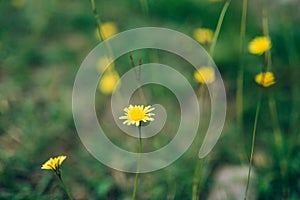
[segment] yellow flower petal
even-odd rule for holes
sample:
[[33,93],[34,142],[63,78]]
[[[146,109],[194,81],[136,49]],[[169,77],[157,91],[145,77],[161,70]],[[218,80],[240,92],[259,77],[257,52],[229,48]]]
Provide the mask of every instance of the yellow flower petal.
[[262,37],[257,37],[255,38],[249,43],[248,48],[249,52],[253,54],[260,55],[267,51],[271,48],[271,41],[269,37],[261,36]]
[[118,118],[121,119],[125,119],[125,122],[124,120],[123,124],[139,126],[141,121],[145,122],[154,120],[154,118],[150,117],[154,115],[154,113],[149,113],[155,109],[150,106],[143,107],[145,106],[143,105],[134,105],[136,106],[129,105],[128,107],[124,108],[125,116],[122,116]]
[[274,84],[275,84],[275,78],[273,73],[271,72],[266,72],[264,73],[259,73],[259,74],[255,76],[255,79],[256,83],[264,87],[268,87]]
[[208,83],[206,84],[214,82],[215,78],[215,72],[213,67],[205,66],[202,67],[196,71],[195,70],[194,76],[195,80],[200,83]]
[[[100,28],[102,39],[105,40],[116,34],[118,31],[116,24],[113,22],[106,22],[102,24]],[[97,37],[99,37],[99,32],[97,28],[96,33]]]
[[53,170],[54,171],[58,170],[59,167],[67,157],[65,156],[57,156],[59,157],[51,158],[42,165],[41,169],[49,170]]
[[[108,66],[110,69],[114,67],[114,62],[111,61],[113,60],[109,57],[106,56],[104,57],[99,58],[98,62],[97,63],[97,67],[98,71],[102,72],[105,71],[106,67]],[[111,63],[110,65],[108,64]]]
[[116,86],[120,78],[118,73],[116,71],[112,70],[107,72],[106,72],[101,79],[99,83],[99,89],[102,93],[107,94],[111,94]]
[[25,4],[26,3],[25,0],[12,0],[12,6],[16,7],[17,8],[22,8]]
[[60,166],[62,163],[66,158],[66,156],[60,156],[58,157],[59,163]]
[[197,28],[196,30],[195,28],[193,35],[196,40],[200,43],[203,44],[207,44],[211,42],[213,37],[213,31],[209,29],[205,28]]

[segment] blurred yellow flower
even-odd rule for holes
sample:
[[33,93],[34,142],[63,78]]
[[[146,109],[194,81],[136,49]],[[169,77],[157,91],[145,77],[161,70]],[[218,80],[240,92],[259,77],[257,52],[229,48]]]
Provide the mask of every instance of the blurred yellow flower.
[[112,93],[120,78],[118,73],[116,71],[112,70],[105,73],[104,74],[101,79],[99,83],[99,89],[102,93],[106,94],[110,94]]
[[266,72],[262,73],[259,73],[259,74],[255,76],[255,80],[257,84],[262,85],[264,87],[268,87],[274,84],[275,84],[275,78],[273,73],[271,72]]
[[[105,71],[105,70],[108,65],[112,60],[110,57],[104,56],[106,57],[103,57],[99,58],[99,59],[97,63],[97,69],[101,72]],[[114,62],[113,62],[108,66],[111,68],[115,67],[114,66]]]
[[[103,40],[105,40],[116,34],[118,31],[116,24],[113,22],[106,22],[102,24],[100,28],[101,34],[101,35],[103,38]],[[96,33],[98,38],[100,38],[98,29],[96,29]]]
[[15,8],[20,8],[24,6],[25,4],[25,0],[12,0],[11,4],[12,2],[12,6],[17,7]]
[[196,40],[200,43],[203,44],[207,44],[211,42],[213,37],[213,31],[209,29],[205,28],[197,28],[196,30],[195,28],[193,35]]
[[251,41],[250,42],[248,46],[248,49],[250,53],[260,55],[267,51],[271,48],[271,42],[270,38],[265,36],[260,36],[262,37],[257,37],[255,38]]
[[130,125],[132,124],[138,126],[139,126],[141,121],[145,122],[154,120],[154,118],[150,117],[154,115],[155,114],[151,113],[149,113],[155,109],[150,106],[146,106],[144,109],[144,105],[134,105],[136,106],[129,105],[129,107],[127,107],[123,110],[125,111],[125,116],[122,116],[118,118],[120,119],[124,119],[126,120],[122,123],[125,124]]
[[57,156],[59,157],[51,158],[42,165],[41,169],[50,170],[56,171],[60,168],[59,167],[67,157],[65,156]]
[[195,70],[194,76],[195,80],[200,83],[208,83],[206,84],[214,82],[215,78],[215,71],[213,67],[206,66],[202,66],[201,68],[196,71]]

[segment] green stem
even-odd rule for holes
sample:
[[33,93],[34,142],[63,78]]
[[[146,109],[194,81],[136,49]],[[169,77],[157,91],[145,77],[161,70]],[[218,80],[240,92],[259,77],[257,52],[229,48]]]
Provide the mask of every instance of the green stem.
[[143,91],[141,83],[141,67],[142,63],[141,59],[138,67],[138,70],[140,71],[137,72],[134,61],[132,54],[133,53],[130,53],[129,58],[130,56],[131,66],[134,72],[136,80],[138,85],[138,89],[139,95],[141,99],[144,103],[145,104],[147,103],[146,98]]
[[[95,0],[91,0],[91,2],[92,10],[94,15],[95,21],[96,19],[98,33],[100,37],[101,41],[104,41],[104,35],[101,30],[102,22],[98,13],[97,8],[95,2]],[[107,48],[109,55],[113,57],[113,52],[111,47],[109,43],[110,42],[104,42],[106,47],[107,47]]]
[[[267,37],[269,37],[269,33],[268,22],[267,12],[265,8],[263,8],[262,15],[263,15],[262,20],[262,26],[263,34]],[[270,71],[272,66],[271,52],[269,49],[267,52],[266,50],[265,57],[265,63],[264,67],[263,72]]]
[[[236,102],[236,106],[237,126],[237,130],[240,135],[243,133],[243,97],[244,77],[244,57],[245,51],[244,53],[245,43],[246,26],[247,14],[247,10],[248,0],[243,0],[242,12],[240,34],[240,58],[241,56],[239,71],[238,69],[237,82],[237,87]],[[241,160],[245,160],[244,152],[241,155]]]
[[139,127],[138,125],[139,139],[139,150],[138,159],[137,170],[135,178],[134,187],[132,196],[132,200],[135,200],[136,196],[137,187],[139,174],[140,165],[140,161],[142,150],[142,144],[141,129],[141,121]]
[[220,14],[216,29],[211,43],[210,50],[209,52],[211,57],[213,57],[214,52],[217,40],[221,29],[224,18],[227,10],[230,4],[230,1],[232,0],[227,0],[224,5]]
[[246,188],[244,196],[244,200],[248,199],[247,198],[247,195],[249,187],[251,172],[251,170],[253,162],[253,158],[255,142],[256,133],[258,120],[261,104],[262,91],[260,89],[258,102],[257,104],[255,118],[253,128],[252,138],[251,151],[250,155],[249,168],[248,172]]
[[283,144],[282,136],[279,123],[278,114],[277,112],[275,100],[273,94],[269,96],[269,107],[271,115],[272,121],[275,137],[275,143],[278,148],[279,152],[282,152],[283,148],[282,144]]
[[56,172],[56,174],[58,177],[61,183],[63,188],[67,195],[69,199],[69,200],[73,200],[73,199],[70,194],[62,178],[60,170],[58,168],[58,172]]
[[198,160],[197,165],[195,169],[193,181],[192,190],[192,200],[198,200],[198,190],[200,179],[200,174],[202,170],[203,167],[202,160]]
[[104,40],[103,33],[102,34],[101,29],[102,23],[100,17],[97,11],[96,5],[94,0],[91,0],[92,10],[97,24],[97,28],[101,41],[103,41]]
[[[227,0],[224,5],[220,14],[216,28],[214,34],[210,47],[209,52],[210,56],[213,57],[215,48],[219,35],[223,22],[226,12],[230,4],[230,1],[232,0]],[[196,200],[197,198],[198,191],[199,177],[200,171],[201,173],[202,166],[198,163],[196,168],[193,182],[192,193],[192,200]],[[204,87],[205,86],[201,85],[198,91],[198,96],[199,94],[200,98],[204,98],[202,96],[204,92]],[[210,65],[210,63],[207,64]]]
[[[197,163],[194,172],[192,187],[192,200],[198,200],[200,183],[200,177],[203,183],[204,178],[203,175],[204,173],[202,172],[205,166],[205,160],[203,159],[199,160],[197,160]],[[201,84],[198,90],[197,95],[200,101],[201,105],[201,109],[203,108],[207,108],[207,104],[206,97],[205,84]],[[203,117],[206,118],[206,116],[207,112],[203,112]]]
[[277,150],[277,154],[280,160],[279,163],[279,165],[281,177],[283,181],[282,195],[282,199],[288,199],[287,174],[287,168],[286,164],[287,162],[285,156],[284,150],[282,133],[280,127],[277,109],[276,107],[276,103],[273,95],[272,93],[269,97],[269,107],[272,121],[274,133],[275,146]]
[[148,16],[149,11],[148,7],[148,3],[147,0],[140,0],[141,5],[143,12],[147,14]]

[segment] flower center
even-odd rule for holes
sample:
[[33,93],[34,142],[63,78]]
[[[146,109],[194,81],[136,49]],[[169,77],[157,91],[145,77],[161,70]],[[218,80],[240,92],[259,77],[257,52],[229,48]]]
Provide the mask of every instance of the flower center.
[[129,119],[130,119],[134,121],[142,121],[140,120],[144,119],[145,115],[145,113],[141,108],[135,107],[136,108],[132,108],[128,113],[128,115]]

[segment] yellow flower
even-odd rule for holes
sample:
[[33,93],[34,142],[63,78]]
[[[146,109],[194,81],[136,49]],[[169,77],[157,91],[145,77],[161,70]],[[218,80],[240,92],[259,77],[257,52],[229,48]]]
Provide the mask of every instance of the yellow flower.
[[267,72],[263,73],[259,73],[259,74],[255,76],[255,80],[257,84],[262,85],[264,87],[268,87],[274,84],[275,84],[275,78],[273,73],[271,72]]
[[209,29],[205,28],[197,28],[196,30],[195,28],[193,35],[196,40],[202,44],[207,44],[211,42],[213,37],[213,31]]
[[22,8],[25,4],[26,3],[25,0],[12,0],[12,6],[16,7],[17,8]]
[[120,119],[124,119],[126,120],[122,123],[129,125],[134,124],[137,126],[139,126],[141,121],[142,122],[153,121],[154,119],[150,116],[152,116],[155,114],[151,113],[149,113],[155,109],[150,106],[143,107],[145,106],[143,105],[136,105],[134,106],[130,105],[130,106],[125,108],[124,110],[125,112],[125,116],[122,116],[118,118]]
[[260,36],[262,37],[257,37],[255,38],[251,41],[250,42],[248,46],[248,49],[250,53],[260,55],[267,51],[271,48],[271,43],[270,38],[265,36]]
[[42,165],[41,169],[50,170],[56,171],[60,168],[59,167],[67,157],[65,156],[57,156],[59,157],[51,158]]
[[196,71],[195,70],[194,76],[195,80],[200,83],[208,83],[206,84],[214,82],[215,78],[215,72],[213,67],[205,66],[202,67]]
[[[113,60],[109,57],[105,56],[100,58],[99,59],[97,63],[97,69],[101,72],[102,72],[106,69],[105,67],[109,65],[108,64]],[[115,67],[114,66],[114,62],[112,62],[109,66],[111,68]]]
[[[101,35],[103,38],[103,40],[105,40],[116,34],[118,31],[116,24],[112,22],[105,22],[107,23],[103,23],[100,28],[101,34]],[[99,32],[97,28],[96,33],[98,38],[99,36]]]
[[118,73],[116,71],[112,70],[107,72],[106,72],[101,79],[98,87],[101,92],[105,94],[110,94],[112,93],[120,78]]

